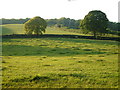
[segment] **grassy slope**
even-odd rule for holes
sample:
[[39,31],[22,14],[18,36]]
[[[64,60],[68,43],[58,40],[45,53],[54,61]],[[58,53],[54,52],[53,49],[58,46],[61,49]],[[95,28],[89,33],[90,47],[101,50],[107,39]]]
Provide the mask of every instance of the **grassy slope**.
[[79,33],[71,32],[63,30],[65,29],[63,28],[51,27],[47,27],[45,35],[46,34],[61,34],[59,35],[63,34],[64,36],[64,34],[75,35],[82,35]]
[[[16,34],[24,34],[25,33],[24,30],[24,25],[22,24],[7,24],[5,25],[1,25],[0,27],[2,27],[2,35]],[[53,27],[55,28],[51,27],[47,27],[46,29],[46,33],[44,34],[77,34],[79,33],[75,33],[66,31],[62,31],[58,28]]]
[[[16,34],[24,34],[25,33],[24,29],[24,25],[22,24],[6,24],[4,25],[0,25],[0,34],[1,36],[1,31],[2,31],[2,35]],[[67,29],[63,28],[51,27],[47,27],[46,29],[46,33],[44,34],[69,34],[74,35],[72,34],[77,35],[92,36],[89,34],[82,34],[82,33],[80,30],[78,34],[78,29]],[[118,35],[114,35],[109,34],[105,36],[109,37],[120,37]],[[2,26],[2,30],[1,29]]]
[[25,26],[22,24],[6,24],[4,25],[0,25],[1,28],[2,26],[2,35],[16,34],[23,34],[24,32],[23,27]]
[[49,87],[56,88],[108,88],[117,88],[118,86],[118,51],[117,42],[113,41],[109,41],[82,39],[57,38],[41,38],[37,39],[37,38],[32,39],[32,38],[27,39],[23,38],[25,39],[3,39],[3,88],[19,88],[17,87],[26,88],[51,88]]

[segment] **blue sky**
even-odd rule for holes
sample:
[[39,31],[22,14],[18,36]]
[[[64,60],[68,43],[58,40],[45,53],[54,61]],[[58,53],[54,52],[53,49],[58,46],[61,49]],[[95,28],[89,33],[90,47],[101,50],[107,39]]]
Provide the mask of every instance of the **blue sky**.
[[118,1],[120,0],[1,0],[1,6],[0,4],[1,12],[0,18],[31,18],[35,16],[39,16],[45,19],[57,18],[66,17],[73,19],[83,19],[86,14],[88,14],[89,11],[94,10],[100,10],[104,12],[107,16],[109,20],[114,22],[118,22]]

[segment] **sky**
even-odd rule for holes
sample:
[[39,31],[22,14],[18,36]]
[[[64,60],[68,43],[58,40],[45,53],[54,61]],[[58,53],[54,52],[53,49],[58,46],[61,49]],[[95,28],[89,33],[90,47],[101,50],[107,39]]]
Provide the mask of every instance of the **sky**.
[[78,20],[79,19],[84,19],[85,15],[86,15],[90,12],[88,11],[96,10],[100,10],[105,13],[106,13],[108,20],[114,22],[118,22],[118,4],[119,0],[1,0],[0,3],[0,10],[1,8],[0,18],[6,18],[8,19],[13,18],[17,19],[22,18],[33,18],[31,17],[39,16],[45,19],[51,19],[64,17]]

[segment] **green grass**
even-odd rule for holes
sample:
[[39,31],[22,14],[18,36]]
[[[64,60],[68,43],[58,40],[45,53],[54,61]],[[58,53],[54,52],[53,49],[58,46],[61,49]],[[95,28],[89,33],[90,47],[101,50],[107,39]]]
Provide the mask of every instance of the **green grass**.
[[[18,34],[25,34],[24,28],[24,24],[6,24],[4,25],[0,25],[0,36],[1,34],[3,35]],[[51,27],[47,27],[46,30],[47,31],[43,34],[56,34],[60,35],[58,34],[62,35],[60,34],[64,35],[66,34],[69,35],[67,34],[72,35],[80,35],[89,36],[93,36],[90,34],[83,34],[81,30],[77,29],[69,29],[63,28]],[[120,37],[117,35],[108,34],[108,35],[105,36],[107,37]],[[2,33],[1,32],[2,30]]]
[[[118,88],[118,42],[114,41],[104,40],[97,40],[83,39],[61,38],[23,38],[19,39],[3,39],[2,43],[3,53],[2,67],[3,76],[3,80],[2,84],[3,88]],[[2,27],[2,34],[4,35],[15,34],[24,34],[24,30],[23,29],[24,25],[22,24],[8,24],[4,25],[1,25],[0,28]],[[45,35],[46,34],[66,34],[81,35],[83,34],[73,32],[69,32],[68,30],[61,28],[51,27],[47,27]]]
[[[22,38],[20,39],[3,39],[3,62],[2,60],[3,68],[2,67],[3,75],[3,83],[2,81],[3,88],[118,88],[118,42],[114,41],[104,40],[97,40],[83,39],[61,38]],[[52,32],[52,30],[48,32]]]
[[24,28],[23,30],[24,26],[23,24],[6,24],[4,25],[0,25],[0,29],[2,26],[2,35],[6,35],[15,34],[23,34],[24,32]]
[[84,35],[79,33],[67,31],[65,30],[67,29],[63,28],[51,27],[47,27],[45,34],[54,34],[63,35],[67,34],[72,35]]
[[[24,28],[24,24],[6,24],[4,25],[0,25],[0,29],[2,26],[2,35],[6,35],[15,34],[24,34],[25,33]],[[64,34],[62,35],[67,34],[74,34],[77,35],[75,34],[80,35],[77,33],[70,32],[68,31],[64,31],[59,28],[55,27],[47,27],[46,30],[45,34]]]

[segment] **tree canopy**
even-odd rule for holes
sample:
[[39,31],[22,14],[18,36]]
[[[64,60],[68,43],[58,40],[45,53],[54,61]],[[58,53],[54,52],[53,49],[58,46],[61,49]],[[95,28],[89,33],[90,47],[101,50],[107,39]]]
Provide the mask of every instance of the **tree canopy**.
[[87,32],[91,32],[96,38],[99,34],[100,37],[103,33],[104,35],[107,31],[108,21],[106,14],[101,11],[95,10],[91,11],[90,11],[84,18],[81,22],[81,28],[87,31]]
[[33,34],[40,35],[38,34],[43,34],[43,31],[45,34],[45,30],[47,26],[47,25],[46,21],[42,18],[38,16],[35,17],[29,20],[25,23],[25,27],[24,28],[26,32],[26,34],[31,34],[29,35]]

